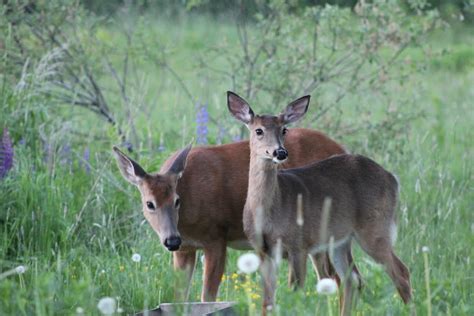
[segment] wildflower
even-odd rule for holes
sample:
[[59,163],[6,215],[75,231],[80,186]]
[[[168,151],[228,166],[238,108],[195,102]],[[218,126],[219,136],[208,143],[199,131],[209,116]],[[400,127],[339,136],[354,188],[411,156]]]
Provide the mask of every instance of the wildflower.
[[237,265],[240,271],[244,272],[242,273],[250,274],[256,271],[258,268],[260,264],[260,260],[258,256],[253,253],[248,253],[240,256],[238,259]]
[[137,262],[135,263],[139,263],[141,260],[141,255],[137,253],[134,253],[132,256],[132,261]]
[[422,247],[422,252],[425,253],[429,252],[429,247],[425,246]]
[[255,300],[259,299],[260,297],[260,295],[256,293],[253,293],[251,296],[252,299]]
[[328,295],[334,294],[336,292],[337,288],[337,284],[333,279],[327,278],[322,278],[317,284],[317,292],[321,294]]
[[196,111],[197,111],[196,115],[197,131],[196,130],[197,138],[196,143],[199,144],[207,144],[208,126],[207,127],[209,120],[209,115],[206,104],[202,104],[198,103],[196,106]]
[[25,266],[21,265],[15,268],[15,272],[18,274],[22,274],[25,273],[26,269]]
[[76,310],[76,314],[81,315],[85,314],[84,313],[84,309],[81,307],[77,307]]
[[13,165],[13,159],[14,153],[11,139],[8,131],[6,127],[3,131],[3,135],[1,139],[0,140],[0,179],[6,177],[7,173],[12,169]]
[[232,140],[233,142],[237,142],[242,140],[240,135],[238,134],[234,136],[233,135]]
[[105,315],[112,315],[116,310],[116,302],[114,298],[110,297],[105,297],[101,299],[100,300],[97,306],[97,307],[102,314]]
[[119,307],[117,309],[117,313],[123,313],[124,312],[123,308]]
[[83,161],[84,161],[83,165],[86,172],[86,173],[90,173],[90,149],[87,147],[86,147],[83,154]]
[[62,147],[61,152],[61,163],[70,167],[72,166],[71,147],[69,144],[66,144]]

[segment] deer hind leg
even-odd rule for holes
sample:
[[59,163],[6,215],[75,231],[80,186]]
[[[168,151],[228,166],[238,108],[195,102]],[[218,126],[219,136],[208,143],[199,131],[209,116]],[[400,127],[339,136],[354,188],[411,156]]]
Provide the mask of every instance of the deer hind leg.
[[189,292],[191,287],[191,281],[193,273],[195,268],[196,250],[190,251],[177,251],[173,252],[173,264],[175,271],[183,272],[184,276],[180,278],[179,282],[185,283],[183,284],[179,284],[176,286],[175,297],[176,300],[182,300],[187,301],[189,296]]
[[385,228],[381,229],[374,229],[373,226],[361,231],[358,236],[362,249],[368,254],[377,262],[384,265],[386,271],[392,280],[405,304],[411,300],[411,295],[410,274],[408,269],[405,265],[396,255],[393,250],[392,243],[393,238],[387,233],[391,230]]
[[[327,278],[331,278],[335,279],[338,285],[341,285],[341,281],[334,268],[330,261],[328,253],[318,253],[310,256],[313,264],[313,266],[318,275],[318,279]],[[353,259],[351,250],[347,254],[347,259],[352,268],[352,276],[357,285],[359,291],[363,288],[363,281],[360,273]]]
[[222,242],[217,242],[204,248],[204,279],[201,297],[201,302],[215,301],[217,296],[219,286],[224,272],[226,256],[226,244],[223,240]]
[[353,272],[353,267],[352,256],[350,255],[351,249],[351,243],[349,240],[348,242],[334,249],[331,261],[335,269],[337,274],[342,282],[343,283],[344,291],[340,299],[340,314],[345,316],[351,314],[354,297],[353,283],[358,281],[353,278],[357,276]]
[[328,253],[323,252],[321,253],[311,254],[310,256],[312,263],[314,269],[318,276],[318,279],[331,278],[335,280],[338,286],[342,283],[334,268],[330,261]]
[[306,265],[307,253],[302,251],[300,252],[291,252],[288,254],[289,266],[289,285],[295,289],[304,287],[305,280],[306,274]]
[[354,282],[356,282],[358,291],[361,291],[363,286],[363,280],[361,275],[353,259],[351,247],[350,247],[347,253],[347,259],[352,268],[352,273],[351,275]]

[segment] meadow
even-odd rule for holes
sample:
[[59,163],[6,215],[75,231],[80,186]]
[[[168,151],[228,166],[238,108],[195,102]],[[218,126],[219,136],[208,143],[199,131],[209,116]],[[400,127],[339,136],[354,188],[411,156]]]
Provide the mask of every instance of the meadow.
[[[132,314],[174,300],[174,276],[171,254],[164,249],[155,233],[144,219],[138,191],[122,179],[112,154],[112,145],[127,146],[118,139],[114,129],[93,113],[84,108],[52,104],[47,97],[38,95],[35,86],[18,87],[26,77],[4,68],[0,74],[1,86],[0,100],[1,108],[0,128],[4,131],[3,146],[11,139],[14,164],[0,181],[0,315],[74,315],[81,311],[86,315],[100,314],[96,306],[101,297],[115,297],[122,312]],[[410,269],[414,300],[410,306],[404,306],[384,270],[354,246],[354,256],[365,282],[356,310],[356,315],[409,315],[414,311],[421,315],[474,315],[474,277],[472,265],[474,238],[474,164],[474,38],[471,25],[453,25],[435,30],[424,38],[423,46],[411,45],[399,57],[407,64],[421,63],[423,67],[412,67],[409,74],[395,68],[394,77],[403,72],[402,79],[384,84],[384,88],[350,92],[333,111],[318,121],[306,120],[297,125],[321,130],[344,145],[352,152],[367,155],[399,176],[401,187],[396,251]],[[211,144],[224,143],[247,135],[227,112],[225,91],[240,88],[215,76],[208,70],[198,70],[199,56],[209,54],[208,48],[221,42],[238,42],[238,35],[233,24],[227,20],[185,14],[176,19],[145,16],[144,33],[150,41],[149,51],[167,54],[166,61],[179,77],[174,76],[164,67],[157,66],[152,59],[138,58],[133,68],[129,106],[113,98],[111,103],[124,130],[134,144],[133,156],[149,171],[156,171],[169,155],[194,139]],[[279,272],[276,315],[337,315],[339,306],[337,295],[326,297],[316,293],[317,278],[308,261],[308,276],[304,290],[293,292],[286,284],[287,265],[283,263]],[[261,301],[260,276],[238,274],[237,259],[242,252],[230,250],[218,297],[220,301],[237,301],[242,311],[257,310]],[[97,36],[111,52],[112,64],[122,57],[113,53],[113,48],[125,45],[117,27],[120,23],[127,24],[127,19],[119,16],[118,22],[106,24],[97,30]],[[269,104],[270,97],[248,100],[257,112],[279,110],[294,98],[283,99],[277,104]],[[198,302],[202,283],[202,264],[199,253],[189,299]],[[326,96],[336,92],[324,87],[315,96],[309,111],[315,113],[324,105]],[[115,83],[113,77],[101,72],[101,82],[111,90]],[[188,89],[196,102],[190,102],[183,85]],[[141,260],[133,261],[132,254],[140,254]],[[214,65],[221,66],[225,62],[217,58]],[[8,56],[3,55],[2,66],[6,65]],[[14,271],[17,266],[23,266],[26,271]],[[90,47],[96,55],[102,52]],[[386,107],[379,104],[389,99]],[[390,118],[398,118],[392,126]],[[354,131],[342,126],[354,126]]]

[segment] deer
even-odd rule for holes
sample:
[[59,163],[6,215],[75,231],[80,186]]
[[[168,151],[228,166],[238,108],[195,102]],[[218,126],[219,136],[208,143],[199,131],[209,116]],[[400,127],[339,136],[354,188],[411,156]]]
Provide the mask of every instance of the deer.
[[[354,239],[367,254],[377,262],[382,264],[396,287],[404,303],[408,303],[411,298],[410,273],[408,269],[395,253],[393,247],[396,235],[396,225],[395,212],[398,200],[399,186],[397,178],[374,161],[364,156],[343,153],[297,168],[281,170],[279,166],[293,154],[291,147],[286,148],[285,144],[290,131],[286,125],[299,121],[307,112],[311,96],[304,96],[288,104],[280,115],[255,115],[248,103],[233,92],[227,92],[228,108],[233,117],[246,125],[250,132],[250,158],[247,196],[243,213],[243,224],[245,233],[253,247],[261,256],[261,271],[263,282],[263,313],[273,308],[276,285],[275,251],[280,239],[283,251],[287,252],[289,264],[294,270],[296,280],[299,287],[304,285],[306,265],[299,262],[308,255],[313,255],[320,246],[333,245],[329,252],[329,258],[343,284],[344,290],[341,296],[340,311],[341,315],[350,315],[355,286],[359,281],[359,275],[352,270],[351,244]],[[329,199],[331,205],[324,224],[324,201]],[[298,195],[301,199],[301,211],[297,206]],[[320,235],[321,230],[326,230],[326,236]],[[299,215],[301,223],[297,225]]]
[[[204,253],[204,268],[201,301],[215,301],[225,266],[227,247],[240,250],[252,250],[243,230],[242,214],[247,193],[250,151],[248,140],[233,143],[215,146],[187,147],[171,155],[163,164],[158,173],[149,173],[136,162],[114,146],[113,150],[121,173],[125,179],[139,189],[142,202],[142,211],[147,221],[158,235],[161,243],[167,250],[172,251],[174,268],[184,274],[188,288],[183,291],[187,294],[195,267],[196,251],[202,249]],[[311,129],[295,128],[288,132],[287,145],[293,156],[278,167],[285,168],[300,166],[346,152],[343,147],[322,133]],[[326,254],[321,253],[314,257],[313,266],[320,277],[335,276]],[[360,275],[355,265],[353,273]],[[293,285],[294,278],[290,276],[289,283]]]

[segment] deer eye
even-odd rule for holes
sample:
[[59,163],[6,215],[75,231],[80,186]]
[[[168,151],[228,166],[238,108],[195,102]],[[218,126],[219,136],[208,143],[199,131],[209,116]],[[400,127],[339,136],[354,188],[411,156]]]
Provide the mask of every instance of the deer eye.
[[259,128],[255,130],[257,136],[258,135],[260,135],[258,136],[263,135],[263,133],[264,133],[262,129]]
[[288,131],[289,130],[285,127],[284,129],[283,127],[282,134],[285,135],[286,135]]
[[175,207],[177,210],[180,206],[181,202],[179,197],[177,197],[175,201]]
[[153,202],[148,201],[147,203],[146,201],[146,204],[149,210],[155,210],[155,206]]

